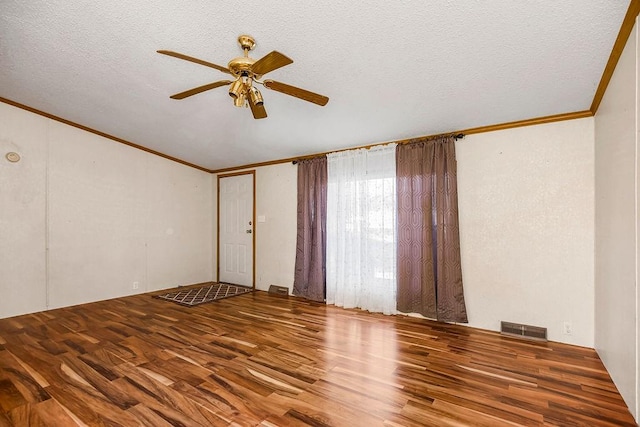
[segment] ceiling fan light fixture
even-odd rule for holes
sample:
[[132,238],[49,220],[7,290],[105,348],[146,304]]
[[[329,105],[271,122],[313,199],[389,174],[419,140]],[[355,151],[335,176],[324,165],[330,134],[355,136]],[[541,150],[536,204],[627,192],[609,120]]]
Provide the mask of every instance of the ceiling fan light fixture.
[[245,93],[243,92],[238,96],[234,98],[234,105],[237,107],[241,107],[245,106],[246,100],[247,99]]
[[236,100],[242,96],[244,99],[244,84],[241,79],[236,79],[231,85],[229,89],[229,95]]
[[263,105],[264,101],[262,96],[258,89],[253,86],[251,86],[249,92],[249,101],[254,105]]

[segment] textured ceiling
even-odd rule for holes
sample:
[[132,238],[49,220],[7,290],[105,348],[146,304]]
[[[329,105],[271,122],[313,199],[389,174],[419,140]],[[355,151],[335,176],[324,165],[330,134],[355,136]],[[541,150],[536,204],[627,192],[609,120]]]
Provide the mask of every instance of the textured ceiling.
[[[589,109],[629,4],[629,0],[451,1],[332,0],[323,2],[293,1],[153,1],[1,0],[0,5],[0,96],[42,111],[209,169],[217,169],[310,154],[331,150]],[[269,118],[255,121],[248,109],[235,108],[225,86],[179,101],[169,99],[169,95],[229,76],[220,71],[155,53],[159,49],[173,50],[225,66],[231,58],[242,55],[236,39],[240,34],[251,34],[258,42],[251,56],[257,59],[275,49],[294,59],[293,64],[269,73],[267,77],[329,96],[330,101],[324,108],[268,89],[262,90]]]

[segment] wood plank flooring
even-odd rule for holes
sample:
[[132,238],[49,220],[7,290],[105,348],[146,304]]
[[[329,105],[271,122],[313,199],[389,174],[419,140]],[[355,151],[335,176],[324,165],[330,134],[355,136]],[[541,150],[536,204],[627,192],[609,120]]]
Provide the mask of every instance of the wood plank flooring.
[[594,350],[555,343],[535,343],[505,338],[495,333],[401,316],[386,316],[327,306],[292,297],[285,298],[257,292],[194,307],[185,307],[140,295],[0,320],[0,425],[27,426],[298,426],[632,426],[636,425]]

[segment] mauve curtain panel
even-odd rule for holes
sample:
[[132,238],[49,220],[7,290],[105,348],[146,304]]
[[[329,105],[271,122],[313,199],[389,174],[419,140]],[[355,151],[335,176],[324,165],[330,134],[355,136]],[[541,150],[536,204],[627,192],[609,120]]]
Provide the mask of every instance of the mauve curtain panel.
[[326,224],[327,182],[327,157],[322,157],[298,161],[297,186],[297,237],[295,270],[293,294],[312,300],[321,302],[325,300],[326,277]]
[[455,152],[455,140],[452,136],[433,139],[421,139],[411,143],[398,145],[396,151],[398,244],[397,255],[398,282],[397,299],[397,311],[408,313],[419,313],[427,317],[441,321],[468,323],[463,291],[458,220],[457,175]]

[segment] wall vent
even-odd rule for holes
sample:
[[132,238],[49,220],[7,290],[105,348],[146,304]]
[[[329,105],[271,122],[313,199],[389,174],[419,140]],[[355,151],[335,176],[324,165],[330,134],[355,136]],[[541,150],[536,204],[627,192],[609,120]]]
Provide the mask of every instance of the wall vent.
[[290,290],[286,287],[274,285],[270,285],[268,292],[271,294],[274,294],[284,296],[288,296]]
[[540,341],[547,341],[547,328],[540,327],[509,322],[501,321],[501,327],[500,331],[502,335]]

